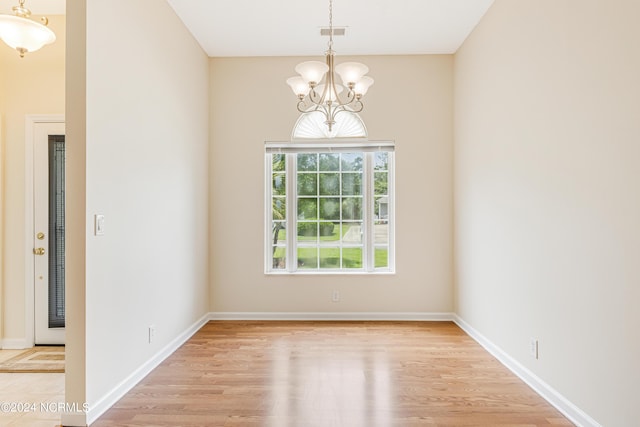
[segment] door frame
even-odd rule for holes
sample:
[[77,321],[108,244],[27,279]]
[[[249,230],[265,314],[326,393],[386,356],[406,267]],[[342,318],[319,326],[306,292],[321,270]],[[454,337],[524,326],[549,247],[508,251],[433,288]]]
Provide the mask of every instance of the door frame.
[[25,228],[25,312],[25,343],[28,348],[35,346],[35,274],[33,256],[34,216],[34,152],[35,145],[34,140],[35,134],[34,129],[36,124],[59,123],[65,123],[65,117],[61,114],[52,114],[50,115],[25,115],[25,122]]

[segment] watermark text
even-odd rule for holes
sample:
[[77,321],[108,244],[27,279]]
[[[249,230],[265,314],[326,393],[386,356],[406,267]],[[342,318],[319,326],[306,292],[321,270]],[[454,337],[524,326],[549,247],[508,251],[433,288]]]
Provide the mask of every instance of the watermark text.
[[80,404],[76,403],[54,402],[41,402],[37,403],[33,402],[0,402],[0,413],[27,413],[31,412],[48,413],[77,413],[81,412],[85,413],[88,411],[89,407],[87,403]]

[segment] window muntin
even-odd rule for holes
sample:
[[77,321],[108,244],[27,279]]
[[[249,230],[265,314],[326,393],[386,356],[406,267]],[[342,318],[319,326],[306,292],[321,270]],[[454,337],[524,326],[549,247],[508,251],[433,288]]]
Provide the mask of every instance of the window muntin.
[[376,152],[374,158],[374,170],[373,174],[374,178],[374,222],[373,226],[374,230],[374,267],[379,268],[388,267],[389,263],[389,202],[390,198],[389,191],[389,153],[383,152]]
[[[270,177],[267,189],[269,205],[266,264],[265,269],[268,273],[298,272],[302,273],[321,272],[393,272],[393,247],[392,146],[386,145],[378,149],[364,146],[344,147],[307,146],[301,150],[299,146],[273,148],[268,145],[266,159],[267,170]],[[287,230],[295,230],[292,236]]]
[[362,244],[361,233],[363,212],[362,205],[363,170],[364,153],[301,153],[296,155],[297,176],[296,177],[297,235],[296,240],[298,269],[331,269],[362,268]]
[[271,166],[271,184],[270,199],[271,205],[270,209],[271,227],[271,259],[273,259],[273,270],[286,269],[286,224],[287,206],[286,199],[287,191],[286,156],[283,154],[273,154]]

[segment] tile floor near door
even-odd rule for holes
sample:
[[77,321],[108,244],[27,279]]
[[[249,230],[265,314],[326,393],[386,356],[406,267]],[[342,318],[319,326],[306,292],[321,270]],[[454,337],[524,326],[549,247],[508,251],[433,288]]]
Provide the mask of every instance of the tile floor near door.
[[[65,381],[63,373],[0,373],[0,427],[54,427],[60,424],[61,414],[57,410],[58,404],[64,401],[64,387]],[[0,362],[14,357],[25,350],[0,350]]]

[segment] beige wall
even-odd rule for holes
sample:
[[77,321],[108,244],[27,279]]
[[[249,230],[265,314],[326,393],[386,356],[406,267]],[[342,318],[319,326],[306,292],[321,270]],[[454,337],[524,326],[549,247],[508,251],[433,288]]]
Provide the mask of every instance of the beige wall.
[[[455,57],[455,209],[457,280],[457,312],[468,323],[605,427],[623,427],[637,424],[640,343],[637,338],[640,315],[636,302],[640,301],[640,191],[640,119],[640,50],[639,3],[634,0],[601,1],[597,0],[497,0]],[[539,360],[528,356],[529,337],[539,338]]]
[[[87,403],[95,410],[88,415],[90,421],[104,400],[113,399],[116,388],[208,312],[209,288],[207,260],[208,246],[208,58],[167,3],[153,0],[94,0],[89,2],[68,3],[70,26],[76,36],[81,37],[86,23],[86,48],[80,42],[70,45],[69,68],[79,80],[69,81],[67,119],[70,145],[77,144],[69,151],[69,171],[76,179],[74,190],[68,196],[75,221],[69,230],[70,248],[76,258],[70,264],[68,291],[79,297],[66,307],[70,316],[84,324],[71,325],[68,346],[79,364],[68,370],[67,399]],[[93,214],[106,215],[105,236],[93,236]],[[156,325],[155,342],[148,344],[148,328]]]
[[[87,23],[87,45],[75,40],[67,78],[69,173],[75,179],[69,193],[70,249],[68,315],[70,320],[68,349],[67,400],[94,404],[207,311],[223,312],[349,312],[446,313],[454,310],[468,323],[602,424],[623,427],[633,422],[640,347],[630,326],[640,324],[640,315],[631,304],[639,300],[640,202],[635,183],[640,178],[638,136],[640,58],[635,41],[640,35],[632,19],[640,8],[634,1],[498,0],[455,57],[449,56],[364,56],[377,83],[366,96],[363,116],[371,139],[391,139],[397,142],[397,274],[381,276],[265,276],[263,272],[263,141],[288,139],[297,116],[294,97],[284,82],[301,58],[207,58],[165,2],[97,0],[69,5],[70,32],[81,36]],[[55,49],[64,49],[64,17],[51,18],[60,43],[21,61],[0,49],[0,108],[5,190],[4,338],[18,339],[24,336],[24,114],[62,113],[64,106],[64,62],[54,58]],[[107,235],[92,237],[93,214],[106,214]],[[540,360],[527,355],[530,336],[540,340]],[[148,325],[157,325],[157,341],[150,346],[146,341]],[[456,286],[452,294],[453,240],[455,244]],[[341,290],[342,302],[331,303],[331,290]],[[254,113],[261,99],[269,99],[272,105]],[[110,22],[123,18],[115,38]]]
[[4,291],[3,311],[4,339],[19,342],[25,340],[25,266],[27,250],[25,239],[25,114],[63,114],[65,102],[64,96],[65,50],[65,16],[49,16],[51,29],[56,33],[57,42],[22,58],[13,50],[1,43],[0,50],[0,115],[2,122],[3,153],[5,190],[4,207],[4,228],[2,234],[4,246],[4,267],[3,271]]
[[[65,212],[67,223],[65,233],[66,254],[65,299],[66,314],[65,381],[65,401],[69,404],[81,405],[87,402],[86,367],[86,267],[86,114],[86,1],[67,2],[66,89],[66,100],[66,188],[67,194]],[[67,426],[86,425],[86,414],[63,414],[62,424]]]
[[[377,56],[357,58],[368,65],[376,83],[365,97],[365,109],[361,114],[368,128],[370,139],[396,140],[396,204],[397,212],[396,235],[397,274],[380,276],[282,276],[265,276],[264,271],[264,140],[288,140],[297,117],[296,98],[285,83],[286,78],[295,74],[293,68],[304,58],[210,58],[211,115],[210,120],[210,242],[211,310],[215,312],[394,312],[449,313],[453,310],[452,290],[452,56]],[[341,302],[330,302],[333,289],[341,291]],[[337,62],[349,60],[338,56]]]

